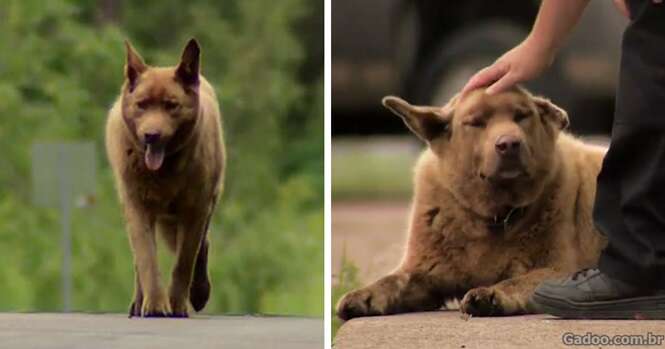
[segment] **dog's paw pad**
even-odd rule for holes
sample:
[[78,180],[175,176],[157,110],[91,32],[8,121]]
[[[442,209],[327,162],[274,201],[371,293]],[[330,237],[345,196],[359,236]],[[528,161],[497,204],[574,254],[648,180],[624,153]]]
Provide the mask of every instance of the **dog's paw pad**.
[[342,298],[337,307],[337,316],[344,321],[349,320],[353,318],[371,315],[371,303],[372,298],[370,293],[363,290],[355,291],[348,294]]
[[176,312],[168,315],[168,317],[173,318],[189,318],[189,316],[187,312]]
[[461,302],[460,309],[463,313],[475,316],[486,316],[501,315],[501,307],[495,292],[488,288],[482,287],[468,291]]
[[169,316],[166,312],[158,311],[151,311],[144,313],[143,317],[146,318],[164,318]]

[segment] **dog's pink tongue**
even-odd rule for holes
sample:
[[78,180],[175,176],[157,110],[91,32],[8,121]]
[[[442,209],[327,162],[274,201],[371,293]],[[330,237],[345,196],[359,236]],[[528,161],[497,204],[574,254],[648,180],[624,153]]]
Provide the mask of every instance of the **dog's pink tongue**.
[[163,162],[164,158],[164,149],[161,147],[155,147],[148,145],[145,154],[145,163],[148,169],[153,171],[158,170],[161,166]]

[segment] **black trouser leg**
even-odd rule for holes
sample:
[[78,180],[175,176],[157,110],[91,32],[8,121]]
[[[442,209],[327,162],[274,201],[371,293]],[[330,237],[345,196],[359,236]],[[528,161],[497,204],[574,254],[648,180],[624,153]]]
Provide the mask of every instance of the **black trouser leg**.
[[629,2],[633,19],[623,35],[620,81],[617,92],[615,116],[611,144],[598,179],[598,186],[593,218],[597,226],[609,239],[608,247],[602,253],[599,266],[602,272],[621,280],[642,284],[651,284],[665,279],[665,5],[655,4],[648,0],[636,0]]

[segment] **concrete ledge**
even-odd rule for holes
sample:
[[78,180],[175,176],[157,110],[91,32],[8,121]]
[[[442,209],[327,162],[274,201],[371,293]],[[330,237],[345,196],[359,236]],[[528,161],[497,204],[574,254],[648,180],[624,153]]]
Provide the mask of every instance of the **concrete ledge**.
[[288,317],[227,316],[197,316],[187,319],[128,319],[126,315],[112,314],[19,314],[8,313],[0,315],[0,348],[42,348],[83,349],[100,348],[119,349],[176,348],[181,349],[218,348],[323,348],[323,336],[324,332],[322,319]]
[[[434,312],[375,317],[360,318],[349,321],[340,328],[334,340],[334,348],[339,349],[380,348],[384,349],[459,348],[560,348],[565,347],[562,341],[563,334],[569,332],[579,335],[584,335],[588,332],[598,335],[606,335],[610,336],[632,334],[647,335],[648,331],[655,335],[665,335],[665,321],[641,321],[593,320],[562,320],[544,315],[538,315],[486,318],[477,317],[464,320],[458,311],[439,311]],[[614,346],[582,346],[589,348],[608,348]]]

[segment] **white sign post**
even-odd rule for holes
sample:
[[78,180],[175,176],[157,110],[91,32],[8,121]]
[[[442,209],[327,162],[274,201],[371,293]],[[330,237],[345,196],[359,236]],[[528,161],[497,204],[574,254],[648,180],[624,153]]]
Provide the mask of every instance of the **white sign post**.
[[72,252],[71,221],[72,209],[76,198],[94,193],[96,164],[95,149],[93,142],[60,143],[55,142],[51,143],[33,143],[32,157],[33,198],[36,204],[47,207],[60,208],[62,236],[61,240],[62,256],[62,302],[64,313],[72,310],[72,267],[71,258]]

